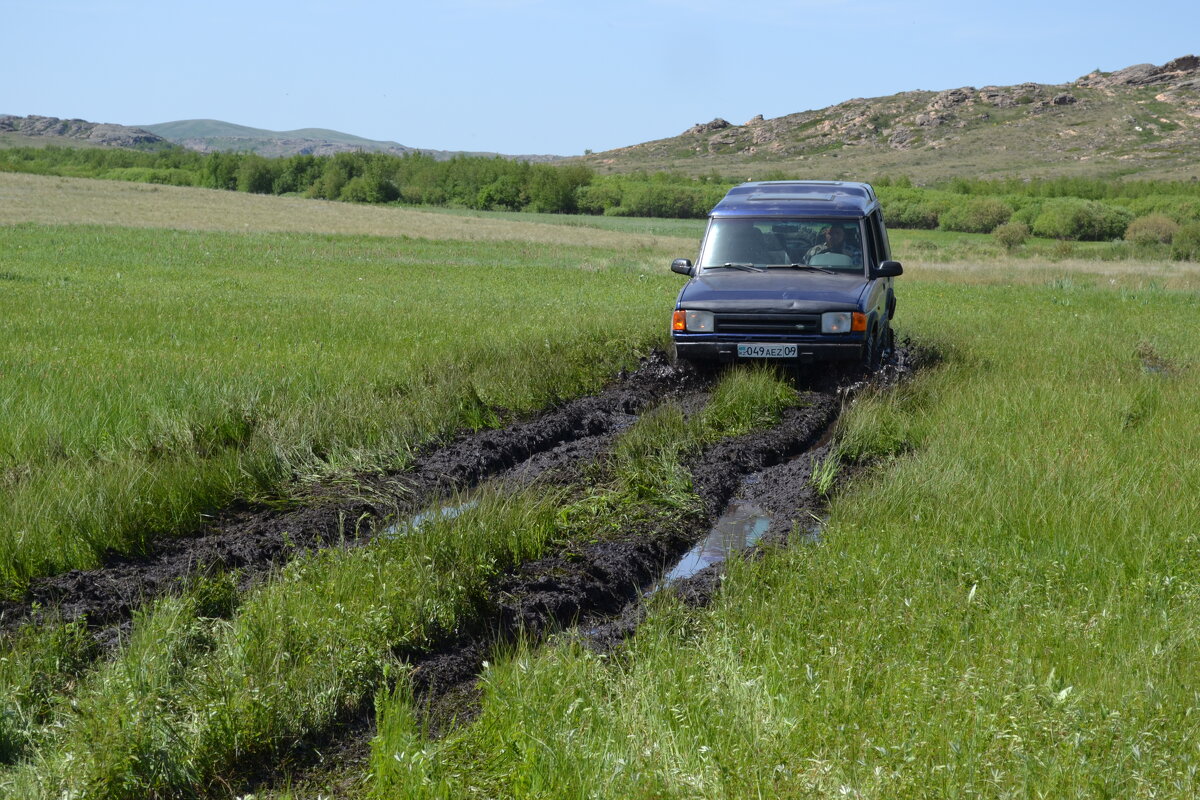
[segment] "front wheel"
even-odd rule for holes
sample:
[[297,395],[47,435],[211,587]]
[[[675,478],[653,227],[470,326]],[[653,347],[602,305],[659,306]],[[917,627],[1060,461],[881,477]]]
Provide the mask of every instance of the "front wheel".
[[862,358],[862,365],[867,371],[874,372],[880,367],[882,356],[883,337],[879,335],[878,329],[874,329],[869,334],[866,341]]

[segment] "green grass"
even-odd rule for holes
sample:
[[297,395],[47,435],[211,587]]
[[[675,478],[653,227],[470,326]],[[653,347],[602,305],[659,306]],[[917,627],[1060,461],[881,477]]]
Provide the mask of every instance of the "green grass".
[[1193,294],[1152,288],[1124,290],[1065,281],[1037,286],[974,286],[908,280],[899,330],[941,350],[945,361],[902,388],[862,397],[844,418],[839,436],[845,453],[874,460],[875,470],[836,496],[821,544],[779,550],[757,563],[735,563],[714,608],[696,613],[661,600],[625,654],[605,659],[570,644],[500,655],[486,673],[482,717],[436,743],[425,739],[401,691],[380,699],[373,766],[378,797],[626,797],[1193,797],[1200,788],[1197,664],[1200,660],[1200,573],[1195,556],[1200,477],[1195,420],[1200,416],[1200,372],[1193,345],[1200,335]]
[[95,565],[105,551],[138,552],[157,536],[194,529],[204,513],[238,498],[281,498],[308,480],[404,466],[417,446],[460,428],[493,425],[502,411],[523,412],[594,389],[665,336],[664,313],[679,282],[645,252],[508,242],[480,243],[310,235],[194,233],[70,227],[0,227],[0,418],[0,590],[13,592],[32,576]]
[[452,520],[435,519],[398,537],[377,539],[367,547],[344,550],[336,548],[294,561],[275,580],[246,596],[230,620],[207,616],[203,592],[164,599],[135,615],[132,632],[115,657],[73,681],[70,689],[57,697],[45,726],[28,731],[20,754],[24,760],[0,775],[0,786],[12,797],[62,796],[135,797],[192,795],[308,733],[318,731],[369,694],[396,669],[395,648],[416,648],[455,628],[462,617],[476,613],[488,581],[501,570],[541,554],[555,534],[556,495],[503,497],[484,493],[476,506]]
[[[603,536],[644,514],[687,515],[695,502],[680,460],[705,440],[769,424],[795,396],[765,372],[733,372],[702,412],[687,418],[671,403],[641,419],[573,496],[484,493],[471,512],[371,546],[304,557],[245,595],[222,575],[139,611],[122,645],[101,662],[81,627],[47,623],[4,638],[0,681],[0,791],[12,797],[207,795],[374,695],[380,722],[371,784],[379,796],[711,797],[790,796],[1191,796],[1196,794],[1200,574],[1195,565],[1198,469],[1195,292],[1163,289],[1172,280],[1195,289],[1195,280],[1140,261],[1063,266],[987,253],[986,237],[920,232],[983,270],[923,270],[928,257],[894,236],[910,273],[902,278],[899,332],[939,349],[945,361],[900,389],[861,397],[840,425],[838,452],[875,468],[835,497],[821,545],[776,551],[759,563],[734,563],[715,607],[689,612],[660,597],[628,652],[602,659],[569,644],[499,654],[488,669],[482,718],[435,743],[422,737],[394,651],[420,647],[478,611],[484,588],[499,571],[574,537]],[[405,465],[418,443],[590,390],[663,336],[663,313],[680,282],[650,249],[297,234],[219,234],[17,225],[0,229],[0,501],[6,592],[37,574],[195,526],[201,512],[238,496],[298,500],[306,482]]]
[[[325,730],[336,716],[407,675],[395,652],[416,649],[459,627],[464,618],[487,612],[483,591],[494,576],[515,564],[541,556],[551,544],[609,535],[638,515],[687,510],[677,500],[690,493],[690,481],[674,456],[744,428],[747,420],[772,421],[783,407],[796,403],[796,393],[767,371],[733,372],[720,383],[712,410],[686,421],[673,403],[645,416],[623,434],[587,499],[565,508],[562,493],[501,495],[484,489],[458,517],[440,518],[353,550],[334,549],[295,560],[272,582],[237,598],[229,578],[202,581],[182,596],[164,599],[136,614],[129,638],[113,658],[90,669],[79,648],[80,627],[51,627],[54,636],[30,628],[11,642],[5,671],[6,718],[17,722],[0,739],[0,760],[13,764],[0,778],[10,797],[56,796],[63,791],[103,797],[177,796],[198,793],[215,781],[231,781],[257,759],[270,758],[300,737]],[[69,660],[39,688],[30,684],[69,655]]]
[[522,211],[480,211],[429,206],[412,206],[414,210],[453,215],[519,221],[538,222],[557,225],[592,228],[628,233],[647,234],[658,236],[694,239],[697,250],[707,224],[707,219],[675,219],[640,217],[621,217],[597,215],[576,215],[541,213]]

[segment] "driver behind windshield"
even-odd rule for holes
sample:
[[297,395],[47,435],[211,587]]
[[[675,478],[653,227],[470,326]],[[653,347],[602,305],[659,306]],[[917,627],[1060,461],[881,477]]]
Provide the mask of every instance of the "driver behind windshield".
[[805,253],[804,262],[809,264],[814,257],[826,253],[841,254],[853,257],[855,254],[850,246],[846,244],[846,233],[844,227],[831,225],[824,228],[820,231],[823,242],[813,246]]

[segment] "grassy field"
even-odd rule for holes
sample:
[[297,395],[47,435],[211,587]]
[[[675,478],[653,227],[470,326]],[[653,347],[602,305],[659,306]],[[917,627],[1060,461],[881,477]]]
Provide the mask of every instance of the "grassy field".
[[[1032,254],[1010,259],[982,236],[924,233],[894,238],[908,271],[901,281],[898,332],[940,352],[943,361],[896,390],[862,396],[841,420],[837,441],[844,462],[871,464],[836,497],[820,544],[780,549],[758,563],[735,563],[714,608],[693,612],[660,598],[628,650],[602,659],[569,642],[497,653],[486,673],[482,717],[434,742],[424,736],[406,693],[407,667],[393,653],[419,646],[476,612],[482,590],[496,574],[578,533],[565,495],[484,490],[468,513],[368,547],[309,555],[247,593],[221,575],[140,610],[117,649],[102,654],[81,626],[44,623],[5,637],[0,665],[0,791],[11,797],[224,796],[240,774],[374,696],[380,725],[368,778],[350,781],[379,797],[1018,797],[1192,797],[1200,787],[1197,521],[1200,517],[1197,273],[1178,264]],[[95,562],[106,547],[132,549],[195,525],[201,513],[238,497],[303,498],[305,481],[405,465],[416,444],[593,389],[663,337],[663,314],[680,282],[665,265],[696,247],[685,225],[614,230],[188,190],[144,187],[0,175],[0,250],[0,474],[4,585],[11,594],[31,576]],[[627,431],[588,498],[597,531],[641,504],[684,513],[692,498],[681,460],[701,442],[768,421],[789,390],[755,373],[733,373],[695,421],[668,404]]]
[[864,398],[842,419],[838,442],[847,461],[871,460],[875,467],[836,499],[820,545],[792,547],[733,570],[715,609],[694,613],[664,601],[619,658],[601,658],[569,642],[543,650],[499,654],[485,677],[485,707],[478,721],[435,743],[424,739],[401,690],[380,699],[374,770],[378,797],[1192,797],[1199,789],[1200,571],[1195,557],[1200,483],[1200,376],[1195,357],[1200,332],[1194,291],[1110,288],[1104,280],[1017,286],[948,284],[935,278],[905,281],[900,331],[942,351],[945,362],[898,390]]
[[661,339],[674,280],[657,266],[665,260],[653,252],[501,241],[482,246],[457,241],[288,234],[237,234],[21,225],[0,227],[0,326],[0,408],[7,423],[0,432],[0,566],[0,584],[11,592],[30,576],[93,565],[104,551],[138,552],[155,536],[195,527],[203,513],[239,497],[278,497],[298,479],[402,466],[416,446],[456,429],[494,423],[493,407],[521,413],[592,388]]

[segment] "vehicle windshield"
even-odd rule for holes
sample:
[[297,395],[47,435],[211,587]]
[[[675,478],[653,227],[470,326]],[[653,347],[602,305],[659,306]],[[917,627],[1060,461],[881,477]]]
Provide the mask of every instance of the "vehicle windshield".
[[835,219],[758,219],[718,218],[712,220],[705,238],[699,264],[701,269],[742,268],[810,268],[840,273],[863,273],[865,265],[859,220]]

